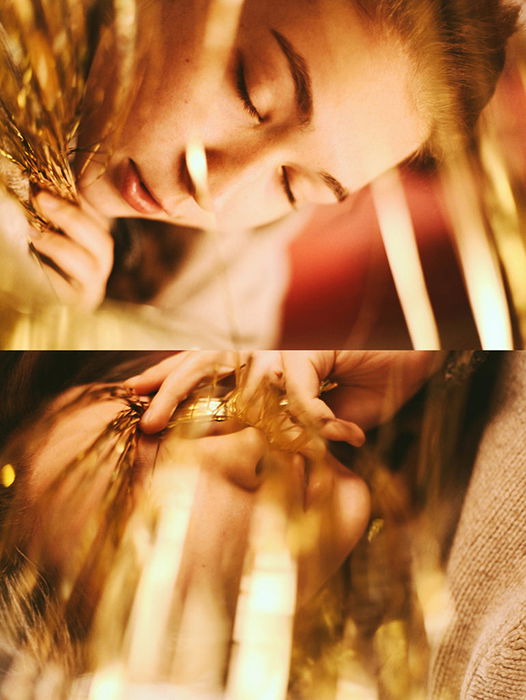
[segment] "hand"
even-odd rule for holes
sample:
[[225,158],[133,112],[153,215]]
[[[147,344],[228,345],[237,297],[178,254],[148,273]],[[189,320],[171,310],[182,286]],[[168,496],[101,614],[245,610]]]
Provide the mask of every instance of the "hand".
[[[366,430],[387,421],[410,398],[415,394],[429,376],[440,367],[444,359],[444,353],[427,351],[289,351],[281,353],[287,393],[293,411],[297,416],[305,415],[312,421],[321,425],[321,435],[331,440],[345,440],[345,423],[351,419]],[[336,388],[319,396],[320,382],[329,378],[339,384]]]
[[250,371],[246,377],[243,394],[248,401],[264,377],[273,384],[281,386],[283,382],[283,372],[280,352],[275,351],[247,352],[225,351],[182,351],[164,359],[138,375],[127,380],[125,384],[139,394],[150,394],[157,391],[141,420],[141,428],[146,433],[153,434],[164,429],[177,406],[184,399],[203,381],[222,378],[232,373],[243,365],[250,364]]
[[125,384],[139,394],[147,395],[155,391],[156,393],[141,420],[141,429],[146,433],[151,434],[156,433],[164,429],[177,405],[183,400],[205,379],[221,378],[234,372],[237,366],[243,362],[244,354],[227,351],[184,351],[175,353],[149,368],[140,374],[127,380]]
[[[146,433],[154,433],[163,429],[177,406],[203,379],[227,375],[242,363],[250,361],[250,370],[243,390],[247,402],[263,378],[287,391],[290,411],[302,422],[316,425],[322,437],[331,440],[346,441],[355,446],[363,444],[365,437],[363,429],[369,429],[391,417],[401,405],[413,395],[443,360],[442,353],[393,351],[300,351],[240,353],[228,352],[199,352],[193,351],[179,353],[167,358],[126,383],[139,393],[157,392],[140,425]],[[321,382],[329,378],[339,383],[336,388],[319,396]]]
[[41,233],[36,231],[31,237],[33,247],[40,254],[48,279],[61,302],[78,305],[86,310],[95,309],[104,299],[107,281],[113,265],[113,240],[110,233],[110,222],[102,217],[85,202],[78,206],[42,190],[35,197],[35,203],[40,212],[59,229],[60,233],[50,229]]

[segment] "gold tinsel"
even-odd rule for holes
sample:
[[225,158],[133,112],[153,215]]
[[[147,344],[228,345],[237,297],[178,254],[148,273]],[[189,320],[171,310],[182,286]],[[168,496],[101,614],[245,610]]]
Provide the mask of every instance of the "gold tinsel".
[[102,96],[103,100],[114,100],[114,113],[122,112],[131,83],[135,34],[135,0],[5,0],[0,8],[0,153],[7,162],[0,167],[0,181],[8,193],[20,201],[33,224],[40,228],[48,225],[31,204],[30,188],[44,188],[70,201],[76,201],[77,193],[71,158],[75,145],[85,93],[87,74],[95,43],[103,26],[112,33],[114,43],[118,48],[114,93]]

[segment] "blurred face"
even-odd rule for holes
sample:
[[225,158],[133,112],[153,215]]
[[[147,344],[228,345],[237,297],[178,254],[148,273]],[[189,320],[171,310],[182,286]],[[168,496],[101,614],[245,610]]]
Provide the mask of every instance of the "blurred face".
[[[237,32],[223,62],[203,60],[202,44],[209,0],[160,1],[145,3],[141,11],[138,72],[131,109],[106,160],[104,140],[99,154],[80,177],[80,191],[100,213],[110,217],[147,217],[200,228],[211,224],[210,209],[219,229],[255,227],[273,220],[306,203],[339,201],[414,152],[428,136],[428,123],[415,105],[408,57],[394,40],[379,36],[357,16],[350,0],[246,0]],[[202,143],[207,157],[209,193],[205,198],[190,176],[185,156],[188,140]],[[112,64],[112,49],[102,41],[90,77],[91,93],[109,88],[115,77],[107,67]],[[84,121],[79,146],[89,149],[98,139],[106,119],[103,109]]]
[[[258,506],[258,496],[265,483],[270,459],[266,442],[259,431],[252,428],[243,428],[231,433],[209,435],[198,439],[185,440],[178,460],[198,466],[198,474],[178,582],[183,596],[191,587],[212,591],[221,598],[230,617],[234,612],[252,518]],[[112,474],[113,465],[110,461],[99,463],[88,487],[83,484],[80,502],[65,488],[48,488],[66,464],[85,449],[126,404],[113,399],[99,401],[79,407],[62,415],[48,432],[31,459],[30,498],[36,505],[37,530],[43,538],[46,558],[60,568],[68,566],[89,516],[97,506]],[[363,532],[369,516],[369,500],[366,485],[330,455],[322,461],[311,463],[298,455],[286,459],[286,468],[278,477],[284,482],[290,517],[315,515],[316,528],[310,530],[308,546],[304,542],[299,555],[299,603],[313,595],[336,570],[350,552]],[[138,453],[133,467],[138,482],[155,489],[156,475],[173,466],[174,452],[169,443],[145,436],[140,441]],[[55,402],[53,409],[58,409],[79,390],[74,388]],[[184,484],[174,468],[177,493]]]

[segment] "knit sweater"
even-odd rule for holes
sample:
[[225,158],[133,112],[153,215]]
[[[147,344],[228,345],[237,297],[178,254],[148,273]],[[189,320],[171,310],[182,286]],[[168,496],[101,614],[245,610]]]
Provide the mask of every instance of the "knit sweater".
[[455,613],[450,625],[436,652],[431,672],[430,693],[431,700],[524,700],[526,696],[526,379],[526,352],[513,352],[506,356],[501,381],[492,415],[483,435],[449,560],[447,574]]

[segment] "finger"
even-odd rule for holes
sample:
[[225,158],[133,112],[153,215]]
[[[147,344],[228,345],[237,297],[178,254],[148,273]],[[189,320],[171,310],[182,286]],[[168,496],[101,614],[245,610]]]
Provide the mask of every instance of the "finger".
[[59,302],[64,304],[73,305],[86,311],[91,311],[97,308],[103,300],[106,288],[102,287],[97,288],[92,285],[85,286],[76,280],[67,277],[53,261],[42,260],[44,273]]
[[236,367],[238,360],[235,353],[212,351],[182,351],[162,360],[138,375],[129,378],[125,383],[139,393],[150,393],[160,387],[162,383],[171,373],[187,371],[201,373],[200,380],[208,376],[212,377],[217,375],[218,368],[223,367],[227,375]]
[[194,386],[195,379],[193,375],[176,373],[169,375],[163,382],[148,408],[143,415],[140,423],[141,429],[145,432],[150,434],[158,432],[164,429],[177,406],[188,394]]
[[150,367],[140,374],[130,377],[124,383],[138,393],[143,394],[148,394],[159,388],[161,384],[171,372],[176,370],[185,360],[187,352],[182,352],[175,353],[171,356],[164,359]]
[[298,353],[283,353],[283,360],[288,395],[291,412],[305,424],[314,424],[319,430],[322,437],[329,440],[344,441],[356,447],[362,446],[365,441],[365,433],[354,421],[344,420],[336,416],[331,407],[323,400],[319,396],[321,381],[329,376],[333,370],[336,354],[332,352],[324,351],[314,352],[309,351]]
[[45,276],[49,283],[59,302],[65,304],[70,304],[78,302],[78,289],[74,288],[69,280],[64,277],[61,273],[48,265],[44,261]]
[[281,355],[280,351],[259,351],[251,354],[250,361],[247,368],[244,384],[242,388],[242,395],[245,400],[249,400],[257,391],[263,382],[279,388],[285,387],[284,373]]
[[95,262],[91,255],[66,236],[52,231],[47,231],[42,236],[36,237],[33,241],[34,248],[41,254],[49,258],[69,277],[86,286],[97,284],[96,280],[100,280],[100,276]]
[[320,435],[328,440],[346,442],[355,447],[362,447],[366,440],[365,432],[355,423],[341,419],[334,419],[327,422],[320,430]]
[[113,240],[109,232],[109,224],[106,228],[85,212],[77,205],[52,195],[45,190],[36,195],[35,202],[42,213],[57,227],[66,233],[70,239],[74,241],[95,259],[106,262],[113,259]]
[[329,360],[334,356],[332,352],[328,353],[315,353],[308,351],[296,351],[282,354],[286,388],[291,413],[300,420],[306,423],[321,425],[336,418],[333,412],[319,397],[321,381],[327,377],[330,372],[331,364]]
[[[141,427],[144,432],[151,433],[157,432],[165,428],[177,405],[203,380],[225,376],[234,371],[235,367],[231,361],[231,353],[211,353],[205,357],[202,353],[189,353],[178,366],[166,376],[159,389],[141,420]],[[215,361],[211,358],[215,355]]]

